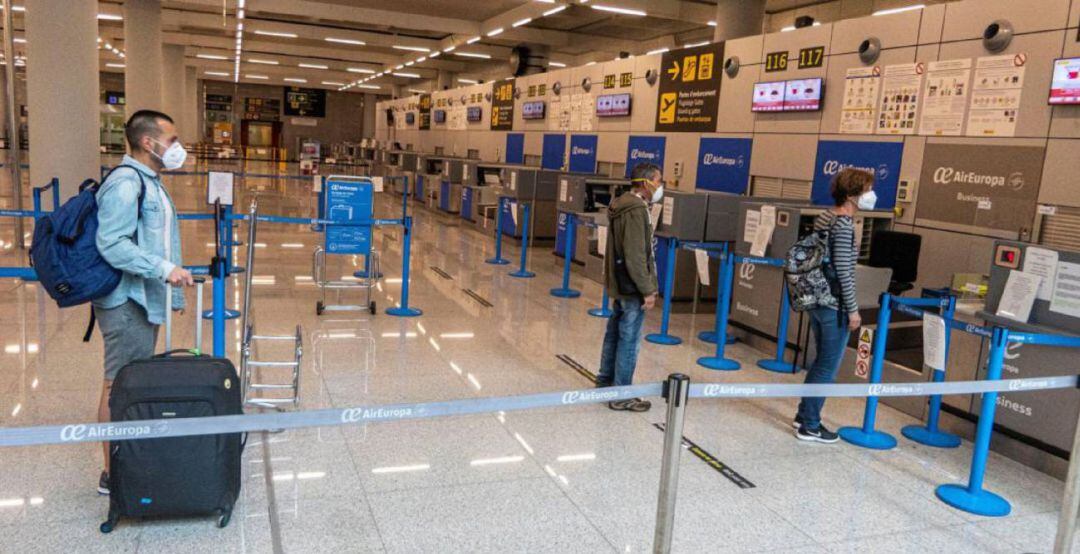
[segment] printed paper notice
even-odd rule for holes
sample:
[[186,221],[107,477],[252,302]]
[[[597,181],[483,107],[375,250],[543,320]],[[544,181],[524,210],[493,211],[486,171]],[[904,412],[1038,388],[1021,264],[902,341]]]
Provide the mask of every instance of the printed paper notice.
[[756,235],[760,220],[761,213],[757,210],[748,210],[746,213],[743,238],[743,242],[752,243]]
[[[219,200],[222,205],[233,206],[233,173],[229,172],[223,172],[211,171],[208,175],[208,204],[213,204]],[[321,182],[319,176],[314,176],[316,182]]]
[[661,211],[662,207],[658,204],[654,204],[649,207],[650,223],[653,229],[655,229],[659,221]]
[[598,247],[598,254],[601,258],[606,256],[606,250],[608,234],[608,228],[604,226],[601,226],[596,228]]
[[1031,246],[1025,252],[1023,269],[1025,273],[1036,275],[1043,279],[1038,291],[1036,299],[1050,301],[1055,285],[1059,256],[1057,252],[1052,250]]
[[568,182],[565,178],[560,180],[559,197],[559,201],[564,203],[568,201]]
[[709,261],[708,252],[701,249],[694,249],[697,272],[699,280],[703,286],[710,286]]
[[1072,317],[1080,317],[1080,264],[1065,262],[1059,262],[1057,267],[1056,278],[1049,309],[1053,312],[1062,314]]
[[595,111],[595,100],[593,95],[583,95],[581,106],[580,125],[580,131],[591,131],[593,128],[593,122]]
[[890,65],[885,67],[883,89],[878,116],[877,134],[904,135],[914,134],[924,65],[920,62],[907,64]]
[[1026,323],[1027,321],[1042,279],[1041,277],[1016,270],[1011,270],[996,313],[999,316]]
[[513,202],[509,204],[509,208],[515,228],[518,226],[518,208],[517,210],[518,204]]
[[312,182],[313,192],[318,193],[322,192],[322,179],[320,175],[312,175]]
[[776,210],[775,206],[762,206],[761,211],[760,220],[750,250],[751,255],[761,257],[765,256],[765,253],[775,228],[776,218]]
[[384,188],[384,178],[381,176],[372,176],[371,178],[373,185],[373,192],[383,192]]
[[920,122],[919,133],[924,135],[947,136],[956,136],[961,135],[966,106],[970,91],[971,59],[964,59],[930,62],[923,90],[923,106]]
[[668,196],[663,199],[662,221],[664,226],[669,226],[673,225],[674,197]]
[[510,171],[510,191],[516,191],[517,177],[518,171]]
[[880,75],[880,66],[847,69],[839,132],[843,134],[873,134],[875,117],[881,80]]
[[974,78],[970,110],[968,115],[967,136],[1014,136],[1023,88],[1025,71],[1026,53],[978,58]]
[[946,348],[945,344],[946,336],[946,327],[942,318],[936,315],[926,313],[923,317],[923,342],[924,364],[936,370],[945,371],[945,366]]

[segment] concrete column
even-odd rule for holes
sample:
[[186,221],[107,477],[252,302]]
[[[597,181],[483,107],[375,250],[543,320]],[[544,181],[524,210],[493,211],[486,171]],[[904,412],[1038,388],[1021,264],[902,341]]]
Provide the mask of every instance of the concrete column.
[[760,34],[762,33],[766,0],[718,0],[715,20],[717,24],[714,30],[714,42],[722,41]]
[[364,138],[373,138],[375,134],[377,118],[376,107],[376,95],[364,93],[363,98],[362,123],[361,136]]
[[184,45],[162,44],[162,51],[162,111],[171,116],[179,127],[181,126],[184,103],[185,84],[184,57]]
[[30,186],[42,186],[54,177],[60,178],[62,198],[74,196],[80,183],[86,178],[98,178],[100,174],[100,113],[99,62],[96,41],[98,30],[96,0],[27,0],[25,18],[27,45],[27,80]]
[[396,85],[391,85],[391,89],[394,97],[400,99],[410,95],[411,93],[408,92],[408,85],[398,85],[394,84]]
[[179,119],[181,126],[179,133],[184,143],[193,144],[202,140],[202,134],[199,124],[198,114],[203,104],[202,99],[198,92],[198,71],[196,67],[184,67],[184,75],[183,98]]
[[128,116],[141,109],[163,110],[162,77],[163,60],[160,0],[125,0],[123,9],[124,21],[124,47],[126,54],[125,91],[127,112]]
[[435,90],[438,91],[450,89],[454,88],[455,86],[456,73],[443,70],[439,70],[435,84]]

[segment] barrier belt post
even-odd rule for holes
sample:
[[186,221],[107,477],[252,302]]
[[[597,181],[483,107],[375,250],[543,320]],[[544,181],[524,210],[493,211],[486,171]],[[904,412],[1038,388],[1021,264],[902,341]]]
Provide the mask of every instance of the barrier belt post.
[[389,308],[385,310],[385,313],[392,316],[407,317],[414,317],[422,315],[422,310],[415,308],[409,306],[410,271],[411,261],[411,241],[412,217],[405,217],[403,225],[403,242],[402,281],[401,302],[399,306]]
[[224,210],[225,240],[227,265],[230,274],[240,273],[245,271],[245,267],[236,266],[234,263],[233,252],[235,247],[241,245],[236,242],[233,220],[233,209],[232,205],[225,205]]
[[589,309],[588,314],[595,317],[609,318],[614,314],[610,308],[610,301],[608,291],[606,284],[606,272],[605,275],[605,283],[602,287],[602,297],[600,307]]
[[[326,180],[326,176],[320,176],[320,187],[317,196],[317,215],[318,219],[322,220],[326,219],[325,214],[325,200]],[[325,228],[323,224],[316,224],[312,226],[313,231],[318,232],[322,232]]]
[[[839,430],[840,437],[850,443],[870,449],[885,450],[893,448],[897,445],[896,439],[889,434],[874,430],[878,400],[877,396],[868,396],[866,402],[864,413],[863,427],[844,427]],[[881,384],[888,332],[888,326],[891,319],[891,294],[883,293],[880,298],[880,308],[873,343],[871,370],[869,378],[869,384]]]
[[698,365],[715,370],[731,371],[740,369],[741,365],[738,361],[725,358],[725,351],[728,340],[727,330],[734,275],[735,258],[734,254],[726,244],[722,253],[723,257],[718,272],[718,283],[719,295],[717,301],[715,320],[715,355],[711,357],[702,357],[697,360]]
[[690,379],[684,374],[672,374],[665,380],[662,394],[667,403],[661,475],[659,486],[657,511],[653,547],[653,553],[664,554],[671,553],[678,484],[680,458],[682,449],[682,437],[686,405],[689,397]]
[[408,176],[402,176],[403,181],[402,210],[402,219],[406,219],[408,215],[408,208],[409,186],[409,181]]
[[[717,335],[715,329],[705,330],[698,333],[698,339],[706,343],[715,344],[717,340]],[[726,255],[730,248],[730,243],[726,242],[723,245],[723,255]],[[734,344],[736,340],[735,336],[727,335],[727,344]],[[717,298],[716,313],[716,317],[719,318],[720,302],[720,297]],[[718,294],[723,294],[723,289],[722,285],[718,285]],[[730,299],[730,288],[728,293]]]
[[798,368],[794,362],[788,363],[784,359],[786,349],[790,316],[790,301],[786,281],[783,281],[781,291],[781,305],[777,331],[776,353],[774,359],[763,359],[758,361],[757,364],[760,368],[773,372],[794,374],[798,372]]
[[[998,517],[1009,515],[1012,506],[1006,499],[992,492],[983,489],[983,483],[993,428],[993,422],[996,408],[997,392],[987,392],[982,394],[980,411],[973,448],[973,455],[968,485],[952,484],[941,485],[935,491],[938,498],[947,504],[961,510],[983,516]],[[1009,334],[1007,329],[995,327],[991,338],[986,381],[1000,381]]]
[[1057,554],[1065,554],[1071,552],[1074,537],[1076,529],[1080,498],[1080,421],[1077,421],[1073,444],[1069,459],[1070,460],[1063,495],[1063,500],[1055,540],[1055,546],[1053,552]]
[[661,327],[660,332],[646,335],[645,340],[651,343],[663,345],[677,345],[682,343],[682,339],[668,333],[671,306],[674,289],[674,278],[676,259],[676,253],[678,246],[678,239],[674,237],[667,237],[667,250],[665,254],[666,262],[666,271],[664,281],[664,294],[661,317]]
[[[214,295],[211,309],[202,312],[202,318],[207,319],[212,319],[216,329],[218,313],[222,316],[223,320],[235,319],[240,316],[240,311],[228,309],[225,302],[228,277],[233,269],[231,256],[232,242],[229,238],[231,234],[231,206],[221,206],[215,209],[215,256],[210,265],[210,272],[213,279]],[[221,294],[221,303],[217,303],[218,290]],[[218,268],[218,258],[220,258],[220,268]]]
[[527,270],[527,265],[528,247],[530,231],[530,218],[531,204],[526,203],[521,204],[523,210],[522,221],[522,239],[520,258],[520,266],[518,270],[508,274],[513,277],[524,278],[534,278],[536,274]]
[[[957,435],[938,430],[942,399],[942,395],[930,395],[926,426],[910,425],[902,428],[901,433],[910,440],[929,446],[943,448],[954,448],[959,447],[962,441]],[[951,320],[955,313],[956,297],[951,295],[942,300],[941,316]],[[951,327],[946,326],[944,343],[945,363],[947,368],[951,337]],[[932,382],[944,382],[946,374],[944,370],[934,369]]]
[[33,211],[35,220],[40,218],[44,216],[44,213],[42,211],[41,200],[41,196],[42,188],[33,188],[32,191]]
[[495,254],[493,258],[489,258],[485,262],[489,264],[498,265],[508,265],[509,261],[502,258],[502,222],[504,205],[507,199],[506,197],[499,197],[497,205],[498,206],[495,220]]
[[575,248],[576,218],[575,214],[568,212],[564,212],[565,220],[566,232],[564,236],[564,249],[563,247],[564,261],[562,283],[561,287],[550,289],[550,295],[563,298],[575,298],[580,297],[581,292],[570,287],[571,266]]
[[53,177],[50,183],[52,194],[52,205],[53,211],[58,210],[61,204],[60,195],[60,185],[58,177]]

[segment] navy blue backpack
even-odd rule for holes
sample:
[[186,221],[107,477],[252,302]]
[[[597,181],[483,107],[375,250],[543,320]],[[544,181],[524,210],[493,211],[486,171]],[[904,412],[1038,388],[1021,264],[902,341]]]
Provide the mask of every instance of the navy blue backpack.
[[[107,295],[117,287],[122,277],[122,272],[108,264],[101,255],[96,245],[96,236],[98,227],[96,194],[101,186],[96,181],[88,179],[79,186],[79,194],[67,201],[52,213],[36,220],[30,252],[30,261],[44,290],[54,299],[61,308],[83,304]],[[140,215],[145,186],[139,171],[131,165],[121,165],[114,168],[103,178],[103,183],[115,169],[126,167],[136,172],[142,186],[139,196],[138,207]]]

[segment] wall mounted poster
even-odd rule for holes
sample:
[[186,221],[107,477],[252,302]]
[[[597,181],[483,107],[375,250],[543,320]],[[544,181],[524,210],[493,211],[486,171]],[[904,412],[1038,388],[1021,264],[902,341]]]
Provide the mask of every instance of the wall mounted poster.
[[845,81],[845,85],[839,132],[843,134],[873,134],[881,80],[879,66],[848,69]]
[[921,62],[907,64],[889,65],[884,68],[884,82],[878,117],[877,134],[910,135],[915,133],[916,117],[918,110],[919,96],[923,74],[925,67]]
[[926,78],[923,90],[923,105],[918,134],[941,136],[961,136],[966,107],[970,92],[971,58],[931,62],[928,64]]
[[659,132],[669,131],[680,132],[712,132],[716,130],[721,80],[720,64],[724,58],[724,42],[719,42],[696,47],[665,52],[662,57],[660,70],[657,117],[654,131]]
[[1014,137],[1024,81],[1026,53],[998,56],[982,57],[977,60],[967,130],[967,136],[997,136]]

